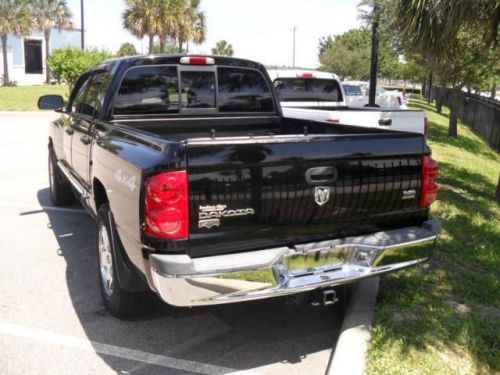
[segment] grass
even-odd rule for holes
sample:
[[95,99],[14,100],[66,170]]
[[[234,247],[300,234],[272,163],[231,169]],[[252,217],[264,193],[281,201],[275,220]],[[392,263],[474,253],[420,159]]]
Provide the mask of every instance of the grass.
[[429,143],[433,151],[433,157],[440,162],[440,198],[432,207],[432,215],[441,219],[444,228],[433,257],[427,265],[382,277],[374,326],[368,352],[367,374],[481,374],[500,373],[500,207],[494,200],[495,190],[500,170],[500,155],[490,148],[464,124],[459,123],[459,135],[456,140],[447,136],[449,110],[443,106],[443,114],[439,114],[427,102],[413,99],[413,107],[426,109],[430,123]]
[[48,94],[53,94],[62,95],[66,100],[68,96],[68,87],[65,85],[42,85],[38,86],[27,86],[5,87],[0,87],[0,111],[34,111],[38,110],[37,103],[40,96]]

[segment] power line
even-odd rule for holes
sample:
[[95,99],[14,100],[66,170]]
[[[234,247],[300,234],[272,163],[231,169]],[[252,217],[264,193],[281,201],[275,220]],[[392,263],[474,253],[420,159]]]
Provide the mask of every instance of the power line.
[[231,35],[212,36],[210,37],[214,39],[223,38],[227,39],[234,38],[245,37],[259,35],[281,32],[293,30],[295,28],[284,28],[282,29],[276,29],[268,30],[257,32],[251,32],[243,34]]

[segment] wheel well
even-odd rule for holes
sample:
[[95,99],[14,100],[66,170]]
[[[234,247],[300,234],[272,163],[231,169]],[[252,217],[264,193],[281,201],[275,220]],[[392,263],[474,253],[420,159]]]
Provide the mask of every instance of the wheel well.
[[107,195],[106,190],[103,185],[98,179],[94,179],[93,184],[93,191],[95,203],[96,210],[98,210],[101,205],[108,202],[108,198]]

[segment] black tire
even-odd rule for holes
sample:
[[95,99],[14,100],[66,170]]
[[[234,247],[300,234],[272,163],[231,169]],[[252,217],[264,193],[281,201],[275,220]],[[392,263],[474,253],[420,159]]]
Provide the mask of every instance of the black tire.
[[58,167],[54,153],[52,149],[49,149],[48,162],[48,170],[49,178],[50,194],[51,200],[55,206],[64,206],[72,203],[76,200],[70,184]]
[[97,245],[98,275],[102,298],[106,308],[112,316],[122,319],[129,319],[143,315],[146,311],[149,304],[151,292],[128,292],[122,288],[117,277],[116,256],[116,251],[124,251],[120,242],[117,238],[117,233],[113,223],[110,218],[110,211],[109,206],[106,202],[99,207],[96,223],[97,223]]

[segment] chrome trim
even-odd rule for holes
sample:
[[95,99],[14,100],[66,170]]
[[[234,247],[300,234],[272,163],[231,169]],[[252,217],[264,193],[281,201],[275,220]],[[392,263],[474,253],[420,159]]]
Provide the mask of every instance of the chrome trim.
[[151,284],[164,301],[174,306],[186,306],[209,305],[254,300],[294,294],[321,288],[339,285],[395,271],[418,264],[429,258],[432,252],[432,245],[437,240],[441,227],[438,220],[429,220],[420,227],[412,227],[375,233],[364,236],[347,238],[287,247],[283,247],[243,253],[197,258],[191,258],[187,255],[174,255],[152,254],[149,259],[151,270]]

